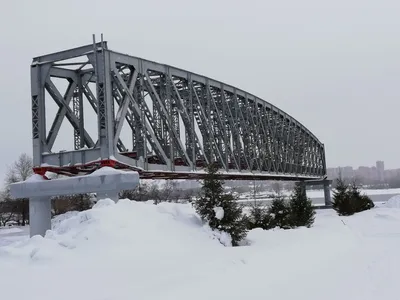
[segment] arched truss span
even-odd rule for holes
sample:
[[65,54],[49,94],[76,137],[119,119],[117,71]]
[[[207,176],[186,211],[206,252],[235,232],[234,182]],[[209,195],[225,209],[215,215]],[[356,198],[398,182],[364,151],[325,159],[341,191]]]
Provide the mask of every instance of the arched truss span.
[[[217,162],[226,178],[246,175],[284,179],[321,178],[326,174],[324,145],[303,125],[275,106],[251,94],[229,85],[189,71],[108,50],[106,41],[34,58],[31,68],[32,90],[32,121],[35,170],[40,173],[46,170],[69,175],[91,172],[100,165],[108,164],[114,167],[129,167],[140,171],[143,177],[186,177],[202,174],[202,168],[210,162]],[[53,153],[53,147],[61,126],[66,120],[72,125],[74,132],[74,150]],[[45,105],[46,97],[58,104],[58,110],[50,128],[46,128]],[[86,129],[87,124],[96,120],[84,120],[84,109],[91,109],[97,114],[98,136],[91,136]],[[128,126],[132,135],[126,141],[121,135],[122,126]],[[56,84],[61,80],[65,81],[64,90]]]

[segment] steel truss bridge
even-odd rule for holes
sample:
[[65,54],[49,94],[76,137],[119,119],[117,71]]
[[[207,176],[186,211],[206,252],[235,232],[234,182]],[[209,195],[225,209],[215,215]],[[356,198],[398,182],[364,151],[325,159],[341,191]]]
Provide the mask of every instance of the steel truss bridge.
[[[185,70],[109,50],[106,42],[93,40],[93,44],[34,58],[31,67],[33,156],[35,173],[44,175],[47,171],[70,176],[88,174],[102,166],[110,166],[114,168],[137,170],[142,178],[201,178],[205,175],[204,167],[211,162],[217,163],[221,170],[220,176],[226,179],[316,180],[326,178],[325,146],[303,125],[275,106],[253,95],[233,86]],[[60,127],[65,120],[72,125],[74,133],[74,150],[52,152],[56,138],[64,138],[59,136]],[[84,119],[84,103],[97,114],[98,136],[90,136],[86,127],[88,123],[97,121]],[[58,109],[50,129],[46,130],[46,116],[45,101],[53,100],[57,105]],[[122,125],[130,127],[131,135],[129,143],[121,138]],[[61,79],[65,81],[67,87],[64,92],[55,82]]]

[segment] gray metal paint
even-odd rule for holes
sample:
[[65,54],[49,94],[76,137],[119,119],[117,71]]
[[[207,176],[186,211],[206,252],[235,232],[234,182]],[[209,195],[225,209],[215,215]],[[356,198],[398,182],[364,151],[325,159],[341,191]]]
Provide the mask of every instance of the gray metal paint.
[[[131,149],[139,154],[137,159],[123,157],[124,163],[148,170],[150,163],[138,157],[155,154],[161,159],[160,170],[175,171],[174,159],[181,157],[188,165],[178,169],[196,172],[195,160],[202,158],[206,163],[216,161],[221,164],[221,171],[230,172],[236,170],[258,174],[284,175],[290,175],[294,178],[309,178],[322,179],[326,174],[325,146],[304,126],[289,115],[273,105],[247,92],[207,77],[170,66],[123,54],[109,50],[106,42],[94,43],[94,44],[38,57],[33,60],[31,73],[33,146],[34,167],[39,167],[43,164],[58,166],[86,164],[98,158],[107,159],[119,157],[119,152]],[[66,119],[74,128],[75,145],[65,153],[53,153],[52,149],[60,125]],[[82,102],[88,100],[98,116],[98,137],[92,137],[85,131]],[[44,95],[46,88],[60,108],[48,136],[46,137]],[[126,120],[132,130],[133,144],[128,146],[120,137],[121,127]],[[51,78],[66,78],[70,83],[69,91],[63,98]],[[81,56],[86,60],[82,66],[77,65],[75,70],[68,69],[63,60]],[[147,95],[153,100],[153,113],[143,99]],[[96,82],[97,89],[95,93],[87,86],[87,82]],[[181,141],[179,132],[185,130],[185,140]],[[114,110],[120,113],[114,118]],[[201,131],[195,131],[195,123]],[[73,110],[68,106],[73,101]],[[89,151],[80,148],[87,146]],[[180,119],[184,125],[180,126]]]

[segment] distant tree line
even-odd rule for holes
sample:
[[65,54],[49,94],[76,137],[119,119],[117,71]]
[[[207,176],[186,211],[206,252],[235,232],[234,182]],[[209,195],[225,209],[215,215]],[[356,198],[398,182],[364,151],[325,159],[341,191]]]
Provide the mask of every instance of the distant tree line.
[[119,196],[120,199],[128,199],[138,201],[154,201],[155,204],[162,202],[174,202],[191,201],[194,196],[199,192],[199,188],[182,189],[178,187],[178,182],[171,180],[166,180],[164,184],[160,184],[156,182],[148,183],[140,183],[136,189],[122,191]]

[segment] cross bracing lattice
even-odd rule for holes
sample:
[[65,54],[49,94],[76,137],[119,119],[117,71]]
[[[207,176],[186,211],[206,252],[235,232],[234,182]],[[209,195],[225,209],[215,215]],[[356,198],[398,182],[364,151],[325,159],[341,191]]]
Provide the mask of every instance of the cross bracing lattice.
[[[108,49],[106,41],[34,58],[31,67],[33,148],[35,171],[39,173],[50,171],[70,175],[89,173],[105,163],[115,167],[137,169],[144,178],[161,177],[193,177],[197,174],[204,174],[203,167],[212,162],[217,163],[226,178],[248,176],[290,180],[323,178],[326,174],[325,153],[324,145],[303,125],[275,106],[249,93],[224,83],[185,70],[116,52]],[[63,122],[69,122],[73,129],[74,144],[69,151],[52,151]],[[58,109],[49,131],[46,127],[46,102],[51,100],[57,104]],[[84,104],[96,114],[98,119],[90,120],[84,118]],[[87,128],[88,122],[97,122],[98,135],[89,135]],[[128,141],[121,136],[122,127],[127,125],[131,133]],[[61,78],[66,84],[65,91],[56,85]]]

